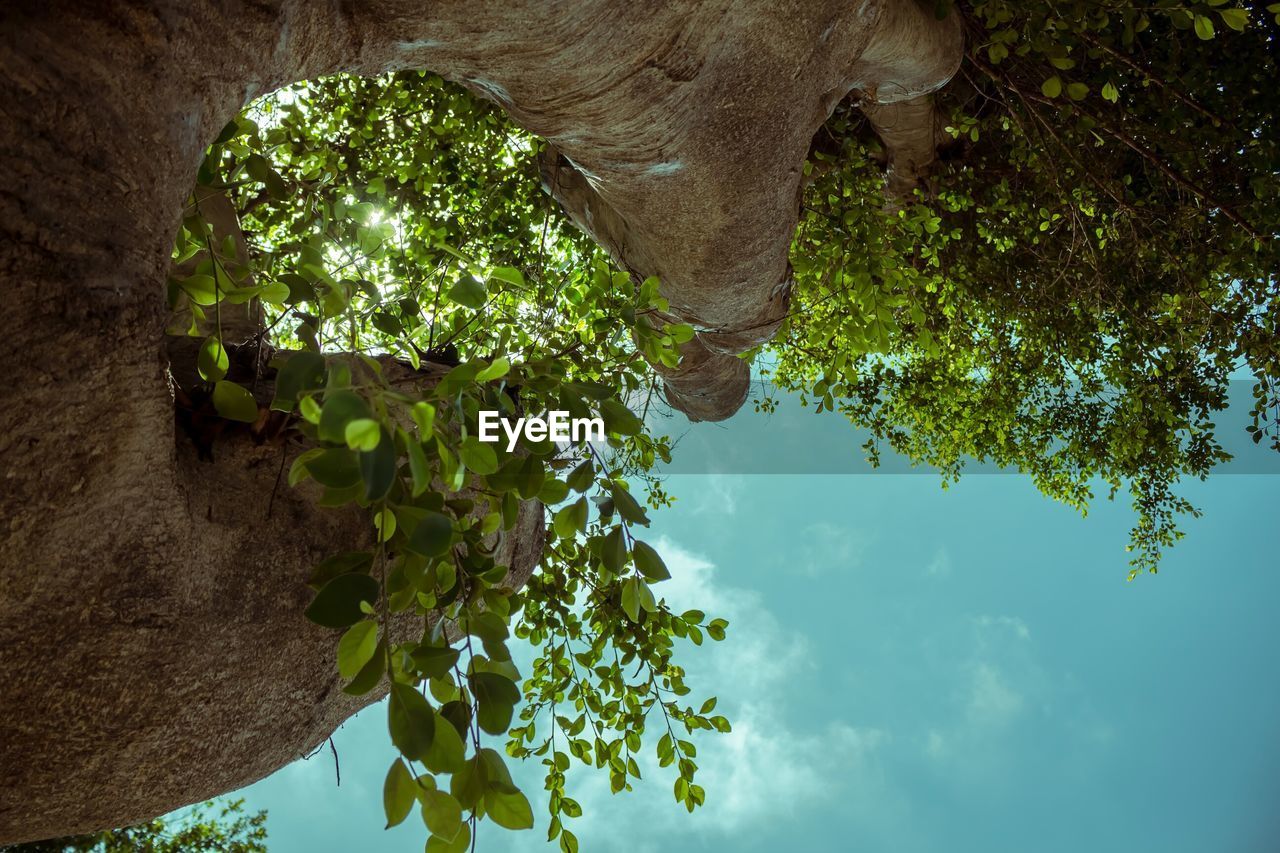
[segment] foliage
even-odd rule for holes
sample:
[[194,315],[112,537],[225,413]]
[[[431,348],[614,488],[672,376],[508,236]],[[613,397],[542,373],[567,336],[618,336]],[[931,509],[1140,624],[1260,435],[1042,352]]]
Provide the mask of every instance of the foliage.
[[[574,761],[606,771],[616,793],[641,775],[636,757],[652,728],[659,765],[676,767],[675,798],[691,810],[704,802],[690,732],[730,728],[711,700],[693,703],[673,655],[678,640],[723,639],[726,624],[697,611],[673,614],[659,595],[666,566],[639,534],[652,510],[672,502],[650,470],[671,448],[643,426],[655,388],[648,363],[673,363],[688,326],[652,327],[649,312],[667,309],[654,280],[631,281],[572,229],[537,185],[538,146],[493,108],[431,75],[408,71],[379,80],[340,77],[295,87],[257,104],[223,130],[200,170],[201,185],[230,195],[250,252],[215,238],[195,196],[178,238],[170,294],[179,332],[202,339],[198,366],[206,394],[223,417],[248,422],[285,418],[285,440],[304,447],[287,476],[291,487],[314,481],[319,503],[367,510],[371,546],[330,556],[315,568],[311,619],[341,632],[337,665],[352,695],[389,687],[388,726],[399,753],[383,786],[389,826],[419,810],[435,851],[466,850],[482,817],[514,830],[534,823],[528,800],[513,784],[503,756],[541,759],[550,796],[549,838],[567,852],[579,846],[566,822],[582,813],[564,786]],[[797,280],[791,317],[761,363],[778,384],[872,431],[871,460],[886,445],[955,479],[969,457],[1025,470],[1043,492],[1084,511],[1096,480],[1134,494],[1133,571],[1155,568],[1189,506],[1174,490],[1181,477],[1200,477],[1225,457],[1212,424],[1234,371],[1256,379],[1255,439],[1280,447],[1274,233],[1277,229],[1276,13],[1213,2],[1190,4],[1005,3],[959,3],[969,53],[960,75],[943,93],[947,162],[910,204],[885,204],[881,147],[851,98],[816,138],[792,261]],[[516,414],[558,409],[605,420],[608,447],[569,450],[524,439],[514,452],[475,439],[480,409]],[[522,500],[547,504],[552,536],[538,571],[518,593],[495,558],[497,538],[512,530]],[[223,307],[248,303],[265,308],[264,330],[242,340],[224,334]],[[518,672],[507,645],[513,636],[539,650],[528,674]],[[270,414],[257,401],[265,382],[274,383]],[[484,739],[506,736],[501,752]]]
[[1139,519],[1132,533],[1132,572],[1156,570],[1161,552],[1180,537],[1176,515],[1196,510],[1175,492],[1180,477],[1201,477],[1225,457],[1212,420],[1225,406],[1228,379],[1251,374],[1256,384],[1252,437],[1280,450],[1280,310],[1275,233],[1280,222],[1280,133],[1277,128],[1276,12],[1210,3],[991,2],[960,3],[969,54],[957,79],[938,96],[946,121],[944,164],[913,205],[887,216],[879,188],[881,147],[853,104],[842,106],[818,138],[792,258],[798,281],[791,322],[775,344],[777,385],[806,393],[819,410],[837,410],[874,435],[867,448],[873,460],[883,444],[956,478],[968,457],[1026,471],[1044,493],[1085,511],[1098,477],[1111,491],[1129,487]]
[[[607,771],[614,792],[630,788],[651,713],[657,721],[656,752],[660,766],[676,765],[675,798],[690,810],[703,803],[689,732],[730,729],[711,699],[694,706],[672,655],[676,640],[723,639],[725,623],[696,611],[674,614],[651,586],[669,577],[661,558],[636,532],[668,497],[647,473],[656,460],[670,458],[666,440],[649,436],[631,406],[648,406],[653,382],[644,357],[675,364],[679,325],[655,331],[646,317],[667,307],[653,279],[634,285],[559,217],[536,183],[536,142],[508,125],[498,112],[429,74],[407,73],[376,81],[345,77],[304,85],[260,104],[225,128],[200,170],[203,186],[231,193],[250,252],[240,257],[230,235],[219,246],[196,194],[179,235],[170,294],[180,331],[203,338],[199,371],[221,416],[249,422],[287,415],[286,439],[307,446],[288,470],[289,486],[314,481],[321,506],[359,505],[370,513],[372,546],[333,555],[315,567],[309,619],[342,632],[336,666],[354,696],[389,684],[388,727],[401,756],[388,769],[384,790],[388,826],[402,822],[416,806],[431,836],[428,850],[467,850],[481,817],[513,830],[533,826],[532,808],[487,738],[506,736],[506,755],[543,761],[550,797],[550,839],[573,851],[578,839],[564,823],[582,811],[565,792],[566,771],[574,760]],[[564,449],[525,437],[513,452],[476,437],[481,409],[513,417],[556,409],[604,421],[608,446]],[[552,538],[534,580],[517,593],[496,556],[498,540],[513,529],[522,502],[537,499],[549,508]],[[223,340],[223,307],[253,300],[266,307],[265,331],[247,340]],[[513,634],[541,651],[522,680],[507,645]],[[271,413],[261,411],[253,393],[265,381],[275,382]],[[645,483],[647,499],[634,497],[632,483]]]
[[75,836],[14,845],[3,848],[6,853],[265,853],[267,832],[265,826],[266,812],[260,811],[252,815],[243,815],[243,799],[219,803],[215,815],[209,812],[216,806],[212,802],[196,806],[179,818],[156,818],[144,824]]

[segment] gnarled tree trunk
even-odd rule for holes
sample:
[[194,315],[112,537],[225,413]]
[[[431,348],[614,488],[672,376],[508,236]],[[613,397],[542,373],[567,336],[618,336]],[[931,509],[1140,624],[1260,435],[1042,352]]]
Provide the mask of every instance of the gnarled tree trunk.
[[[785,314],[789,289],[787,250],[796,219],[802,162],[813,133],[838,101],[853,87],[890,102],[918,96],[946,82],[960,58],[959,28],[913,0],[671,0],[654,4],[614,0],[441,0],[437,2],[66,2],[17,2],[0,12],[0,280],[5,304],[0,326],[0,674],[0,843],[130,823],[256,780],[313,747],[362,703],[337,692],[330,633],[304,622],[305,576],[318,557],[359,545],[367,534],[357,514],[320,510],[304,495],[277,484],[282,451],[242,441],[221,443],[209,464],[176,432],[164,337],[164,279],[180,214],[206,144],[247,101],[287,83],[341,71],[371,74],[410,67],[432,69],[502,104],[520,124],[550,140],[565,159],[565,205],[628,269],[661,277],[673,316],[701,330],[667,380],[673,402],[697,418],[727,417],[746,397],[747,368],[735,354],[769,338]],[[513,566],[527,572],[536,560],[541,516],[530,512],[508,547]]]

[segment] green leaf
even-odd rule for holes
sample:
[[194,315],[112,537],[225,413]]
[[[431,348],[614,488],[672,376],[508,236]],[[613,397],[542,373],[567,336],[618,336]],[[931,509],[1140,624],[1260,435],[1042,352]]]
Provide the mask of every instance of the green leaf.
[[489,366],[477,373],[475,380],[478,382],[486,382],[498,379],[506,376],[510,369],[510,361],[505,357],[499,357],[492,362]]
[[641,585],[639,579],[633,576],[626,579],[622,584],[621,604],[624,611],[632,622],[638,622],[640,617],[640,608],[638,587]]
[[1227,26],[1236,31],[1244,31],[1249,21],[1249,10],[1241,8],[1235,8],[1231,9],[1223,9],[1219,10],[1219,15]]
[[1197,14],[1194,18],[1194,28],[1197,35],[1201,40],[1212,40],[1215,35],[1215,29],[1212,20],[1206,16]]
[[388,707],[388,724],[392,741],[404,756],[412,760],[421,760],[430,748],[434,737],[436,715],[425,697],[414,688],[398,682],[392,682]]
[[215,335],[209,337],[205,340],[198,353],[197,365],[200,376],[207,381],[214,381],[222,379],[226,375],[229,365],[227,352],[220,339]]
[[464,275],[453,285],[448,294],[450,299],[454,302],[469,308],[478,309],[484,305],[487,297],[487,289],[485,283],[470,275]]
[[470,826],[464,822],[461,826],[456,836],[450,841],[434,836],[429,837],[426,843],[425,853],[469,853],[471,842]]
[[462,824],[462,812],[460,804],[451,794],[438,790],[424,791],[421,797],[423,821],[433,835],[447,841],[453,841],[458,834]]
[[463,766],[453,773],[450,782],[450,791],[464,808],[472,808],[481,801],[485,789],[483,776],[480,766],[480,760],[478,756],[465,762]]
[[626,562],[627,548],[623,529],[620,525],[612,529],[605,537],[602,546],[601,557],[606,569],[616,575],[622,572]]
[[381,431],[380,424],[375,420],[367,418],[358,418],[347,423],[344,430],[344,438],[346,443],[351,449],[361,451],[370,451],[377,447],[381,438]]
[[388,494],[394,482],[397,468],[397,457],[393,440],[384,428],[379,427],[380,439],[373,450],[358,453],[361,476],[365,486],[365,497],[369,502],[380,500]]
[[1101,91],[1102,97],[1109,102],[1116,103],[1118,100],[1119,92],[1116,86],[1112,82],[1107,82],[1103,87]]
[[448,551],[452,540],[453,526],[451,519],[444,514],[426,510],[408,538],[407,549],[424,557],[434,557],[443,555]]
[[460,656],[460,652],[455,648],[419,645],[410,655],[419,671],[431,678],[438,678],[447,675],[456,664]]
[[220,295],[214,277],[203,274],[196,274],[179,281],[178,285],[181,290],[186,293],[192,302],[201,306],[210,306],[218,303]]
[[330,556],[317,565],[307,582],[314,586],[322,586],[340,575],[352,572],[368,573],[374,557],[373,553],[369,551],[349,551]]
[[635,540],[633,544],[632,553],[637,568],[646,579],[655,582],[659,582],[670,578],[670,573],[660,555],[650,545],[640,540]]
[[248,390],[233,382],[222,380],[215,383],[212,397],[215,408],[219,415],[227,419],[251,423],[256,421],[259,413],[257,403]]
[[626,436],[639,434],[643,429],[643,422],[630,411],[625,405],[614,399],[605,399],[600,405],[600,414],[608,432]]
[[515,706],[520,700],[520,691],[512,680],[501,674],[492,672],[475,672],[470,675],[470,685],[477,702],[477,720],[482,730],[490,734],[504,734],[509,729]]
[[347,424],[356,419],[372,419],[373,414],[367,403],[357,394],[348,390],[336,390],[325,394],[318,430],[319,437],[323,440],[335,443],[345,443],[345,432]]
[[638,524],[648,527],[649,519],[644,509],[627,490],[616,483],[610,483],[610,494],[618,511],[624,519],[630,523]]
[[328,582],[317,594],[304,613],[308,619],[323,626],[333,628],[345,628],[361,620],[364,616],[361,606],[362,601],[371,605],[378,600],[380,589],[379,582],[367,574],[349,573],[339,576]]
[[317,482],[327,487],[337,489],[348,488],[359,484],[361,480],[361,473],[356,454],[346,447],[329,449],[306,461],[306,469]]
[[414,438],[405,434],[404,441],[409,462],[412,480],[412,496],[416,498],[425,492],[431,486],[432,472],[424,451],[421,444]]
[[275,395],[271,408],[280,411],[291,411],[305,392],[322,388],[325,382],[326,364],[325,358],[317,353],[305,351],[291,353],[278,370],[276,378]]
[[578,465],[565,480],[570,489],[580,493],[584,492],[590,488],[594,481],[594,462],[589,458]]
[[408,816],[416,799],[418,785],[402,759],[396,758],[389,769],[385,778],[383,792],[384,809],[387,819],[386,829],[399,824]]
[[282,306],[286,304],[291,296],[291,289],[284,281],[271,281],[261,287],[259,294],[259,298],[263,301],[276,306]]
[[489,271],[489,278],[505,282],[516,286],[522,288],[526,286],[526,282],[522,273],[517,269],[510,267],[496,267]]
[[412,416],[419,429],[421,439],[426,440],[432,436],[436,411],[434,406],[424,401],[416,402],[411,411]]
[[553,517],[553,529],[559,538],[568,540],[574,538],[576,534],[584,530],[588,517],[588,506],[585,496],[575,502],[558,510]]
[[342,688],[344,693],[354,696],[362,696],[374,689],[381,681],[385,669],[387,658],[387,646],[385,640],[379,640],[374,654],[366,664],[349,683]]
[[339,642],[337,652],[337,664],[339,672],[345,680],[354,678],[373,656],[378,644],[377,623],[368,620],[358,622],[346,631]]
[[467,469],[481,475],[494,474],[498,469],[498,463],[495,451],[491,444],[481,442],[474,436],[468,436],[462,443],[459,450],[460,458]]
[[532,828],[534,824],[531,807],[525,795],[518,791],[514,793],[502,793],[492,790],[486,790],[484,797],[485,812],[496,824],[510,830],[519,830]]
[[1070,98],[1077,101],[1082,100],[1087,97],[1089,90],[1089,86],[1081,82],[1073,82],[1067,85],[1067,93]]
[[1062,93],[1063,85],[1061,79],[1058,75],[1054,75],[1044,81],[1041,87],[1042,94],[1048,98],[1056,98]]
[[448,720],[437,714],[434,736],[431,745],[422,759],[425,766],[433,773],[453,773],[465,764],[465,746],[458,732]]

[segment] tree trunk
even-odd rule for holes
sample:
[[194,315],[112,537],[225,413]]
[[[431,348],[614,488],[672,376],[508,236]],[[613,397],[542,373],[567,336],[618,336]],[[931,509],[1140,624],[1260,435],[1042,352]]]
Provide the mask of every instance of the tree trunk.
[[[703,330],[669,381],[672,400],[696,417],[727,417],[745,396],[747,372],[734,354],[769,338],[785,313],[789,288],[787,250],[796,219],[802,162],[814,131],[850,88],[915,96],[946,82],[960,56],[958,28],[907,0],[851,4],[842,0],[677,0],[645,5],[618,0],[381,2],[44,2],[9,2],[0,13],[0,280],[6,309],[0,322],[0,521],[4,526],[0,562],[0,763],[0,843],[65,834],[134,822],[253,781],[311,749],[363,703],[337,692],[332,634],[304,621],[305,575],[320,557],[366,542],[366,526],[358,513],[317,509],[307,496],[278,482],[283,450],[238,438],[218,443],[210,464],[176,430],[164,339],[164,280],[181,211],[206,144],[248,100],[291,82],[345,70],[370,74],[411,67],[435,70],[500,103],[526,128],[551,140],[582,179],[569,211],[591,231],[593,203],[611,210],[610,251],[638,275],[661,275],[673,316]],[[507,548],[513,568],[528,573],[541,546],[541,510],[529,510]]]

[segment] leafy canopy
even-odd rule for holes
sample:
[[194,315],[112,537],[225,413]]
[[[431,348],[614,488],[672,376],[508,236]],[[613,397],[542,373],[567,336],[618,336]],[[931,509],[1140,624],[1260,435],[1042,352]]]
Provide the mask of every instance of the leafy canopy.
[[[673,364],[689,327],[653,328],[648,314],[667,308],[656,281],[631,281],[574,230],[538,185],[538,142],[489,105],[427,73],[407,72],[376,80],[340,77],[297,86],[255,104],[222,132],[200,169],[201,186],[230,197],[249,251],[214,237],[196,194],[178,237],[170,295],[177,331],[200,339],[200,390],[223,417],[256,425],[284,418],[279,439],[298,448],[288,484],[316,483],[320,504],[362,506],[370,519],[369,547],[333,555],[315,567],[311,619],[341,632],[336,666],[354,695],[389,686],[388,727],[399,753],[384,781],[388,825],[420,812],[434,851],[467,850],[481,817],[513,830],[534,825],[528,798],[513,785],[503,757],[540,759],[550,795],[549,839],[574,852],[579,842],[566,822],[582,814],[564,784],[574,761],[604,770],[617,793],[641,776],[637,757],[652,734],[659,765],[675,767],[674,797],[691,810],[704,802],[691,732],[730,729],[711,699],[690,702],[675,645],[725,637],[725,623],[697,611],[673,613],[660,595],[667,568],[641,535],[650,511],[672,502],[650,470],[672,447],[645,430],[644,415],[657,402],[651,363]],[[940,2],[939,8],[963,17],[969,53],[959,75],[938,97],[944,161],[915,198],[885,203],[884,151],[850,96],[816,138],[792,258],[797,280],[791,316],[760,362],[776,384],[871,431],[870,460],[886,445],[955,479],[970,458],[1024,470],[1043,492],[1084,511],[1098,482],[1134,494],[1133,571],[1156,568],[1162,550],[1178,538],[1177,515],[1196,511],[1175,492],[1180,477],[1202,477],[1225,456],[1213,426],[1232,374],[1255,380],[1254,440],[1280,448],[1275,234],[1280,208],[1275,59],[1280,8],[1206,3]],[[605,419],[608,446],[565,449],[526,440],[513,452],[475,440],[480,408],[513,413],[557,409]],[[518,593],[496,557],[496,537],[513,534],[523,500],[546,504],[551,528],[540,568]],[[235,340],[224,333],[223,307],[246,304],[264,308],[262,331]],[[518,673],[507,645],[513,636],[538,650],[529,673]],[[272,414],[254,394],[273,382]]]
[[215,804],[211,802],[196,806],[177,817],[158,818],[135,826],[3,847],[4,853],[135,853],[140,850],[149,853],[267,853],[266,812],[260,811],[248,816],[243,813],[243,799]]

